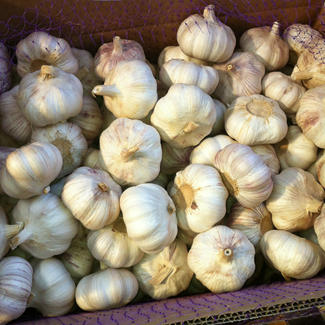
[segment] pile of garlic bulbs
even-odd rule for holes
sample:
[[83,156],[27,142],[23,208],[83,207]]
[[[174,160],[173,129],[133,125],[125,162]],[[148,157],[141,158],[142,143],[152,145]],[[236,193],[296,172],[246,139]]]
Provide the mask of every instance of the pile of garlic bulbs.
[[[272,268],[286,279],[308,279],[325,268],[325,173],[324,160],[325,138],[323,130],[325,123],[325,64],[311,58],[307,48],[322,48],[324,39],[307,25],[293,24],[282,34],[280,23],[247,30],[237,42],[233,30],[216,18],[213,5],[208,5],[202,15],[192,14],[180,24],[177,33],[178,46],[169,46],[162,50],[157,65],[150,64],[140,43],[115,36],[112,41],[101,45],[94,58],[89,51],[73,48],[63,39],[38,31],[21,40],[16,46],[17,72],[21,80],[11,88],[7,63],[0,66],[8,80],[0,80],[0,126],[3,136],[0,154],[0,325],[16,319],[29,307],[35,308],[44,316],[59,316],[70,312],[75,305],[86,311],[104,310],[123,306],[133,301],[139,292],[154,299],[164,299],[185,292],[190,293],[207,290],[217,293],[238,290],[259,277],[262,267]],[[308,61],[308,73],[302,67],[303,60]]]

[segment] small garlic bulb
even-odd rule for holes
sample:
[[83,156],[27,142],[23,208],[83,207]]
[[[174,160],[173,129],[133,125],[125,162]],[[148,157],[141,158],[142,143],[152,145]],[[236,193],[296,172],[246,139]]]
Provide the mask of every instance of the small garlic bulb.
[[29,307],[35,308],[41,312],[43,316],[60,316],[69,312],[74,305],[75,291],[75,284],[70,275],[60,260],[55,258],[50,258],[33,262],[33,282],[31,300],[30,298]]
[[194,238],[193,243],[188,255],[188,264],[198,280],[212,292],[217,293],[239,290],[243,286],[247,279],[251,277],[255,270],[255,261],[254,263],[255,250],[253,245],[241,231],[237,230],[233,230],[225,226],[220,225],[214,227],[207,231],[198,235]]
[[272,264],[274,268],[281,272],[284,278],[307,279],[312,277],[325,267],[325,259],[324,254],[319,246],[310,241],[283,230],[271,230],[264,234],[260,243],[263,254],[268,261]]
[[280,33],[280,26],[279,22],[274,22],[272,27],[266,26],[262,27],[258,27],[252,28],[243,33],[240,39],[240,46],[243,51],[251,52],[257,56],[269,71],[278,70],[285,66],[287,64],[289,57],[289,48],[287,43],[281,38]]
[[24,259],[20,257],[12,256],[10,257],[6,257],[0,261],[0,324],[6,324],[22,315],[26,309],[29,297],[31,293],[33,272],[31,265]]
[[22,147],[9,154],[5,165],[1,170],[0,181],[1,179],[1,187],[6,194],[14,198],[25,199],[44,193],[48,193],[49,189],[48,185],[59,175],[62,167],[62,157],[59,150],[52,144],[33,142],[33,143]]
[[277,229],[286,230],[291,232],[308,229],[313,225],[315,218],[319,215],[325,195],[324,190],[320,184],[318,184],[312,174],[299,168],[286,168],[279,174],[273,177],[274,186],[271,194],[266,203],[267,209],[271,212],[273,224]]
[[93,230],[101,229],[105,226],[110,224],[116,220],[120,212],[119,203],[119,199],[122,191],[120,186],[116,183],[113,180],[108,173],[102,170],[89,168],[90,167],[80,167],[73,172],[68,178],[64,186],[62,194],[62,199],[64,203],[69,209],[74,217],[80,221],[85,228]]
[[141,290],[152,298],[158,300],[174,296],[187,289],[192,278],[193,273],[187,264],[187,258],[188,254],[186,246],[182,241],[176,240],[158,254],[151,255],[147,254],[144,257],[138,264],[133,267],[133,272],[139,283]]
[[261,95],[252,95],[237,98],[227,110],[225,113],[225,127],[227,134],[242,144],[250,145],[267,144],[277,143],[283,139],[287,133],[288,128],[286,116],[276,101]]
[[0,43],[0,95],[9,89],[13,83],[12,82],[12,78],[11,65],[9,52],[3,43]]
[[261,81],[265,73],[265,67],[254,54],[247,52],[235,52],[231,58],[226,62],[213,65],[213,67],[219,72],[219,83],[213,94],[216,97],[222,100],[225,104],[230,105],[236,97],[244,96],[248,96],[261,93],[262,89]]
[[95,169],[100,169],[105,170],[106,168],[100,153],[100,150],[92,148],[89,148],[87,151],[85,158],[82,165],[85,166]]
[[134,275],[129,270],[123,269],[112,269],[108,268],[108,269],[89,275],[80,280],[76,289],[76,301],[78,306],[82,309],[87,311],[106,310],[123,306],[129,303],[136,295],[138,291],[138,283]]
[[325,207],[323,204],[320,215],[315,219],[314,226],[314,230],[316,234],[318,243],[320,247],[324,250],[325,250]]
[[312,164],[308,170],[311,174],[312,173],[316,180],[324,187],[325,187],[325,150],[321,150],[318,156],[316,161]]
[[271,170],[267,167],[261,158],[249,147],[245,145],[235,143],[227,146],[216,154],[215,161],[215,166],[221,175],[225,185],[232,196],[235,196],[239,203],[244,207],[249,208],[253,208],[259,205],[269,197],[272,191],[273,186]]
[[307,169],[317,158],[317,148],[311,140],[310,140],[303,134],[298,126],[291,125],[288,129],[288,132],[286,136],[282,141],[275,145],[275,149],[280,162],[282,170],[289,167],[295,167],[303,169]]
[[262,160],[265,164],[266,166],[270,168],[272,174],[278,174],[280,170],[280,162],[278,158],[275,150],[273,146],[268,144],[264,145],[259,145],[251,146],[251,148]]
[[223,132],[224,130],[224,114],[227,108],[226,107],[222,102],[216,99],[213,99],[214,103],[215,103],[216,115],[216,120],[212,128],[212,130],[210,134],[210,136],[214,136]]
[[211,228],[225,216],[226,210],[226,201],[228,196],[228,192],[224,185],[220,176],[216,169],[209,166],[198,164],[190,164],[183,170],[178,172],[175,177],[173,186],[169,190],[169,194],[175,203],[177,220],[180,228],[198,233],[203,232]]

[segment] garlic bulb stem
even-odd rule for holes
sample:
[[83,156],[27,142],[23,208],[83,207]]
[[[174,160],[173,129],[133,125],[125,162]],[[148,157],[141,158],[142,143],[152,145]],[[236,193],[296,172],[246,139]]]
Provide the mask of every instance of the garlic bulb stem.
[[9,243],[10,247],[12,250],[16,249],[19,245],[31,238],[33,234],[32,232],[25,228],[16,235],[10,239]]
[[280,35],[280,23],[276,21],[277,22],[274,22],[271,29],[271,33],[272,33],[278,36]]
[[111,190],[110,189],[105,183],[99,183],[98,185],[99,189],[103,192],[107,192]]
[[50,191],[50,186],[48,186],[44,188],[43,191],[44,194],[48,194]]
[[4,228],[4,232],[7,239],[10,239],[18,234],[24,227],[24,222],[17,222],[17,224],[13,225],[6,225]]
[[42,65],[40,71],[40,77],[43,81],[48,80],[54,78],[55,78],[55,74],[53,66],[47,65]]
[[225,248],[223,252],[224,254],[224,255],[228,260],[231,256],[232,258],[233,252],[231,248],[226,248],[226,250]]
[[137,145],[132,147],[131,148],[122,150],[121,155],[121,156],[125,162],[126,161],[131,160],[134,156],[134,154],[141,148]]
[[169,277],[173,275],[177,270],[177,268],[175,265],[169,264],[171,265],[165,265],[159,273],[158,273],[154,276],[152,278],[149,282],[153,285],[160,285],[166,283]]
[[217,23],[218,21],[215,15],[214,9],[215,11],[215,6],[213,5],[209,5],[204,8],[203,17],[209,22]]
[[119,36],[115,36],[113,39],[113,54],[118,55],[118,54],[122,55],[123,51],[122,44],[121,40]]
[[308,212],[309,213],[319,213],[323,204],[323,202],[314,198],[315,197],[310,197],[308,203],[306,205],[306,209]]
[[93,96],[96,95],[104,96],[108,96],[112,97],[116,96],[120,94],[120,90],[114,85],[98,85],[97,87],[96,85],[92,91]]
[[189,121],[185,127],[184,126],[183,133],[187,134],[185,133],[189,133],[197,129],[199,126],[198,124],[192,121],[190,121],[190,123]]

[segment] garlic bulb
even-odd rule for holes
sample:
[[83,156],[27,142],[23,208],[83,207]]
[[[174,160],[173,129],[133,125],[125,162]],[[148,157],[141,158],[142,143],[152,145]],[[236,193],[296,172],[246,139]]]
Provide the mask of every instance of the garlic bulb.
[[80,221],[85,228],[93,230],[101,229],[106,225],[110,224],[116,220],[120,212],[119,203],[119,199],[122,191],[119,185],[115,183],[108,173],[99,169],[94,169],[87,167],[80,167],[73,172],[68,178],[62,193],[62,200],[72,213],[74,217]]
[[154,254],[159,252],[172,243],[176,237],[177,233],[177,228],[176,211],[175,206],[172,200],[164,189],[158,185],[154,184],[142,184],[126,189],[122,194],[120,200],[121,209],[129,238],[135,241],[139,248],[146,253],[150,254]]
[[233,230],[225,226],[219,225],[203,233],[199,234],[194,238],[193,243],[188,255],[188,265],[195,274],[197,279],[213,293],[218,293],[238,290],[243,286],[247,279],[251,277],[255,270],[255,264],[254,260],[255,250],[253,245],[241,231],[237,230]]
[[128,237],[125,225],[122,217],[119,217],[113,224],[97,231],[90,232],[88,236],[87,243],[89,249],[94,257],[108,266],[112,268],[128,268],[138,263],[142,258],[144,254],[137,246],[135,242]]
[[208,94],[214,93],[219,81],[219,77],[218,73],[214,68],[207,66],[202,66],[192,62],[188,62],[180,59],[172,59],[162,65],[159,74],[159,79],[167,89],[172,85],[179,83],[192,85],[196,85]]
[[317,239],[318,243],[323,250],[325,250],[325,207],[323,204],[320,215],[315,219],[314,226],[314,230],[317,237]]
[[141,119],[147,116],[154,106],[157,100],[157,84],[156,80],[153,76],[150,67],[145,62],[138,60],[120,62],[110,74],[106,77],[104,85],[95,86],[91,93],[94,95],[99,95],[104,97],[104,101],[106,108],[110,110],[116,117],[125,117],[135,119]]
[[15,87],[8,91],[4,93],[0,96],[0,125],[2,130],[8,135],[16,141],[23,144],[28,142],[31,136],[32,128],[30,123],[24,116],[18,104],[17,99],[19,86],[15,86]]
[[219,134],[223,131],[224,131],[224,114],[227,108],[226,107],[222,102],[216,99],[213,99],[214,103],[215,103],[216,115],[216,120],[212,128],[210,135],[211,136]]
[[34,271],[33,276],[32,295],[28,306],[35,308],[41,312],[43,316],[58,316],[63,315],[70,311],[74,304],[75,292],[75,283],[61,261],[55,258],[46,259],[37,261],[33,264],[33,269]]
[[216,112],[215,105],[211,97],[205,93],[199,88],[193,85],[175,84],[169,88],[167,95],[158,100],[151,117],[151,123],[159,131],[162,140],[177,148],[183,148],[196,145],[206,136],[211,132],[216,119]]
[[27,200],[20,200],[12,211],[12,217],[14,222],[24,222],[24,229],[21,231],[9,241],[12,249],[20,245],[25,250],[35,257],[42,259],[51,257],[55,255],[61,254],[67,250],[71,243],[71,241],[77,233],[77,223],[67,208],[63,204],[61,200],[54,194],[49,193]]
[[103,160],[100,153],[100,150],[92,148],[89,148],[87,151],[85,158],[82,165],[85,166],[95,169],[100,169],[105,170],[106,168],[104,164]]
[[235,52],[227,62],[213,65],[213,67],[219,72],[219,83],[213,95],[222,100],[225,104],[230,105],[236,97],[244,96],[248,96],[261,93],[262,89],[261,81],[265,73],[265,67],[254,54],[247,52]]
[[291,125],[288,129],[288,132],[285,138],[279,143],[275,145],[276,152],[280,162],[282,170],[289,167],[295,167],[303,169],[307,169],[317,158],[317,148],[311,140],[310,140],[303,134],[298,126]]
[[62,166],[62,157],[59,150],[52,144],[33,142],[33,143],[22,147],[9,154],[5,165],[1,170],[0,180],[1,182],[1,187],[6,194],[14,198],[25,199],[43,193],[49,192],[49,187],[47,187],[60,173]]
[[78,284],[76,290],[76,301],[78,306],[82,309],[87,311],[106,310],[122,306],[128,304],[136,295],[138,291],[138,283],[134,275],[129,271],[125,269],[112,269],[108,268],[108,269],[94,273],[83,278]]
[[175,177],[173,186],[170,188],[169,193],[175,204],[176,208],[176,214],[179,227],[186,230],[190,230],[197,233],[203,232],[211,228],[225,216],[226,210],[226,201],[228,196],[228,192],[223,183],[219,174],[214,167],[198,164],[190,164],[183,170],[178,172]]
[[6,257],[0,261],[0,324],[6,324],[22,315],[27,307],[27,302],[31,292],[33,271],[31,265],[25,259],[18,257]]
[[152,181],[151,182],[151,183],[159,185],[164,188],[166,188],[169,182],[169,176],[161,172],[160,172],[158,176]]
[[0,95],[9,89],[12,83],[11,65],[9,52],[3,43],[0,43]]
[[319,215],[325,195],[324,190],[321,185],[317,183],[313,175],[299,168],[288,168],[283,170],[280,174],[273,177],[274,187],[272,192],[266,203],[267,209],[271,212],[273,224],[277,229],[286,230],[291,232],[308,229],[313,225],[315,218]]
[[286,116],[276,101],[261,95],[252,95],[237,98],[227,110],[225,113],[225,127],[227,134],[236,140],[240,143],[248,145],[269,144],[277,143],[283,139],[287,133],[288,128]]
[[201,60],[215,62],[222,62],[227,60],[233,53],[236,43],[236,39],[234,33],[230,27],[224,24],[214,14],[215,6],[213,5],[209,5],[204,8],[203,16],[196,14],[190,16],[183,21],[180,25],[177,32],[177,41],[182,51],[187,55]]
[[193,164],[201,164],[208,165],[214,167],[215,165],[215,157],[218,151],[219,151],[228,145],[237,142],[226,135],[218,135],[214,137],[209,137],[205,139],[196,147],[192,150],[190,157],[190,162]]
[[312,173],[316,180],[324,187],[325,187],[325,150],[321,150],[321,151],[318,156],[316,161],[312,164],[308,170],[311,174]]
[[162,151],[160,141],[160,137],[157,131],[152,127],[138,120],[133,120],[125,118],[119,118],[112,122],[110,126],[100,135],[100,150],[102,158],[107,170],[119,184],[124,185],[129,184],[133,185],[152,181],[158,176],[160,169],[160,164],[162,157]]
[[239,203],[244,207],[249,208],[253,208],[259,205],[269,197],[272,191],[273,186],[270,169],[266,166],[260,157],[249,147],[238,143],[234,143],[227,146],[216,154],[215,161],[215,166],[221,175],[225,185],[232,196],[235,196]]
[[119,36],[115,36],[112,42],[102,44],[99,48],[96,54],[95,59],[95,70],[98,76],[104,79],[112,72],[119,62],[124,61],[129,61],[138,60],[145,61],[145,55],[142,46],[137,42],[133,40],[123,39],[122,40]]
[[266,166],[270,168],[272,174],[278,174],[280,170],[280,162],[278,158],[275,150],[273,146],[268,144],[264,145],[259,145],[251,146],[251,148],[262,160],[265,164]]
[[29,73],[39,70],[44,65],[51,65],[69,73],[75,73],[78,69],[78,61],[74,56],[68,43],[64,39],[55,37],[45,32],[38,31],[30,34],[19,42],[16,47],[17,65],[17,72],[22,77]]
[[133,271],[139,283],[141,290],[154,299],[165,299],[169,297],[174,296],[187,289],[192,278],[193,274],[187,264],[187,256],[188,254],[186,246],[182,241],[176,240],[158,254],[151,255],[147,254],[144,257],[138,264],[133,267]]
[[260,204],[260,205],[254,208],[246,208],[242,207],[238,202],[231,209],[230,215],[226,220],[226,225],[231,228],[239,230],[244,233],[254,246],[258,247],[261,237],[262,239],[263,234],[272,229],[273,229],[272,221],[270,212],[265,208],[264,204]]
[[285,279],[291,278],[300,279],[307,279],[312,277],[325,267],[325,258],[321,248],[310,241],[283,230],[271,230],[264,234],[260,243],[261,248],[264,256],[273,266],[275,268],[281,272]]
[[243,33],[240,39],[240,46],[243,51],[251,52],[257,56],[269,71],[278,70],[285,66],[287,64],[289,57],[289,48],[287,43],[281,38],[280,33],[280,26],[279,22],[274,22],[272,27],[266,26],[262,27],[258,27],[252,28]]
[[82,101],[83,89],[81,83],[77,77],[52,66],[43,65],[40,70],[30,73],[23,77],[19,85],[18,98],[18,103],[26,119],[30,121],[34,127],[42,127],[55,124],[62,121],[79,114],[82,108]]

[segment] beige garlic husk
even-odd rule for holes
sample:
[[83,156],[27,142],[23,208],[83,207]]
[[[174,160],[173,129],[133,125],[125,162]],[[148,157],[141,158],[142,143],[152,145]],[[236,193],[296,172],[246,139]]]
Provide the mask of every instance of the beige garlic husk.
[[190,230],[186,230],[179,228],[178,229],[177,238],[183,242],[189,247],[192,245],[193,241],[193,240],[197,234],[197,233],[194,232]]
[[312,164],[308,170],[311,174],[312,173],[316,180],[324,187],[325,187],[325,150],[321,150],[317,157],[317,160]]
[[255,270],[255,261],[254,263],[255,250],[253,245],[241,231],[231,229],[222,225],[214,227],[207,231],[197,235],[194,239],[193,243],[188,255],[188,264],[198,280],[212,292],[217,293],[239,290],[243,286],[247,279],[251,277]]
[[316,182],[316,181],[312,174],[299,168],[286,168],[279,174],[273,177],[274,186],[271,195],[266,202],[266,206],[272,215],[272,222],[277,229],[285,230],[293,232],[310,228],[313,224],[315,219],[320,213],[325,195],[324,190],[320,184]]
[[159,185],[164,188],[167,188],[167,186],[169,182],[169,177],[168,175],[161,172],[160,172],[158,176],[152,181],[151,182],[151,183]]
[[33,279],[32,294],[28,306],[35,308],[41,312],[43,316],[51,317],[64,315],[70,311],[74,304],[75,294],[75,283],[61,261],[55,258],[50,258],[46,259],[33,261]]
[[236,97],[245,96],[249,96],[255,94],[260,94],[262,90],[262,79],[265,73],[265,67],[254,54],[247,52],[235,52],[229,60],[223,63],[212,65],[219,72],[219,82],[217,88],[212,95],[222,100],[226,105],[230,105]]
[[303,134],[298,126],[291,125],[288,129],[288,132],[286,136],[282,141],[275,145],[275,149],[281,165],[281,168],[284,169],[290,167],[295,167],[303,169],[307,169],[312,163],[316,161],[317,157],[317,151],[318,149],[311,140],[310,140]]
[[222,179],[230,194],[230,195],[235,196],[239,203],[246,208],[254,208],[266,200],[271,194],[273,186],[271,170],[267,167],[261,158],[249,147],[245,145],[235,143],[227,146],[216,154],[215,161],[215,166],[221,175]]
[[190,164],[183,170],[176,173],[173,186],[169,190],[169,194],[175,203],[177,220],[180,228],[198,233],[204,232],[211,228],[225,216],[226,210],[226,201],[228,196],[228,192],[222,181],[221,177],[216,169],[210,166],[199,164]]
[[289,47],[287,43],[281,38],[280,33],[280,22],[274,22],[272,27],[268,26],[252,28],[243,33],[240,39],[240,46],[243,51],[251,52],[256,55],[265,66],[268,71],[279,70],[287,64],[289,57]]
[[10,90],[1,94],[0,99],[0,125],[2,130],[9,136],[19,143],[24,144],[28,142],[30,138],[32,130],[31,124],[25,117],[21,111],[17,100],[19,87],[18,85]]
[[84,166],[89,167],[95,169],[100,169],[105,170],[106,168],[100,153],[100,150],[98,149],[92,148],[88,148],[86,155],[82,164]]
[[147,254],[144,257],[138,264],[133,267],[133,271],[139,283],[141,290],[152,298],[158,300],[174,296],[187,289],[192,278],[193,273],[187,264],[187,256],[188,254],[186,244],[179,240],[176,240],[158,254],[151,255]]
[[12,256],[10,257],[6,257],[0,260],[0,324],[6,324],[22,315],[25,312],[31,292],[32,284],[33,270],[29,262],[20,257]]
[[325,258],[324,253],[319,246],[310,241],[283,230],[271,230],[264,234],[260,242],[260,245],[264,256],[271,264],[274,268],[281,272],[281,273],[285,279],[295,278],[296,279],[307,279],[312,277],[325,267]]
[[222,102],[216,99],[213,99],[214,103],[215,103],[216,115],[216,120],[214,124],[213,125],[212,130],[209,135],[212,136],[218,135],[224,131],[224,114],[227,108],[226,107]]
[[79,67],[78,65],[78,61],[73,54],[69,44],[64,39],[55,37],[45,32],[39,31],[30,34],[19,42],[16,47],[17,65],[17,72],[22,77],[29,73],[39,70],[42,65],[51,65],[69,73],[76,73]]
[[272,174],[278,174],[280,170],[280,162],[277,155],[273,145],[267,144],[265,145],[259,145],[251,146],[251,149],[262,159],[266,166],[270,168]]
[[252,95],[237,98],[225,112],[225,127],[227,134],[242,144],[248,145],[269,144],[273,144],[282,140],[287,133],[288,128],[286,115],[275,100],[266,97],[262,95]]

